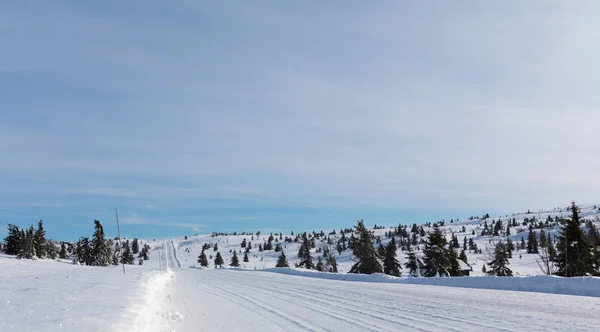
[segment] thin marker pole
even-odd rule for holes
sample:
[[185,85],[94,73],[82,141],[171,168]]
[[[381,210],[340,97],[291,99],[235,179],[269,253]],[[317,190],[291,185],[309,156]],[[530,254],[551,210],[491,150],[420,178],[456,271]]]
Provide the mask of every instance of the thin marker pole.
[[125,275],[125,266],[123,258],[123,250],[122,241],[120,233],[120,228],[118,216],[118,211],[116,207],[115,209],[117,226],[118,228],[118,234],[120,246],[120,252],[121,260],[123,264],[123,272]]

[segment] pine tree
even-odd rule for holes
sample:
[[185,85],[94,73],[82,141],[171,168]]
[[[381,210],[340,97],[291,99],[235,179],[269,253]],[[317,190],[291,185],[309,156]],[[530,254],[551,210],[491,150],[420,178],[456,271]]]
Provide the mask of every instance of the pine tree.
[[463,262],[468,263],[468,258],[466,254],[465,250],[461,250],[460,255],[459,253],[458,259],[462,260]]
[[73,257],[73,263],[86,264],[86,266],[89,262],[90,251],[89,238],[85,237],[82,237],[76,244],[75,253]]
[[462,270],[460,264],[458,260],[458,255],[454,249],[455,248],[449,248],[448,252],[448,272],[451,277],[462,276]]
[[571,218],[563,221],[560,227],[560,233],[557,241],[556,248],[558,252],[556,259],[557,275],[567,277],[584,276],[589,273],[590,274],[594,273],[593,260],[593,249],[588,245],[585,235],[580,226],[579,209],[573,201],[570,209],[572,214]]
[[41,219],[38,223],[38,228],[35,233],[35,247],[36,255],[38,258],[42,258],[46,256],[45,249],[46,246],[45,231],[43,227],[43,223]]
[[45,241],[44,249],[46,257],[53,260],[57,258],[58,256],[57,247],[57,243],[54,241],[50,239]]
[[13,224],[8,224],[8,236],[4,239],[5,243],[5,253],[8,255],[19,255],[23,249],[24,241],[24,235],[19,227]]
[[[111,264],[112,251],[105,238],[103,227],[99,220],[94,220],[95,227],[95,231],[93,235],[91,246],[90,261],[89,265],[100,266],[107,266]],[[128,254],[132,256],[127,258],[127,264],[134,264],[133,254],[129,250]],[[129,243],[127,240],[127,244]]]
[[534,254],[538,253],[539,252],[538,248],[538,244],[536,232],[530,226],[530,229],[527,241],[527,253]]
[[286,256],[283,250],[282,250],[279,256],[278,260],[276,264],[276,267],[281,268],[285,267],[289,267]]
[[324,264],[320,255],[318,258],[318,261],[316,265],[316,270],[322,272],[324,269]]
[[218,267],[222,267],[224,263],[224,261],[220,253],[221,252],[217,252],[216,256],[214,260],[215,268]]
[[397,249],[396,244],[394,238],[392,239],[385,248],[385,253],[383,261],[384,274],[400,277],[402,268],[396,258],[397,257],[396,250]]
[[123,248],[123,257],[121,258],[121,262],[122,264],[126,264],[133,265],[134,263],[134,258],[129,241],[130,240],[127,240],[124,245]]
[[355,231],[358,235],[353,244],[353,255],[360,260],[352,266],[349,273],[367,274],[382,273],[383,269],[378,259],[376,250],[373,245],[373,234],[364,226],[364,222],[360,220],[355,227]]
[[138,253],[139,253],[139,248],[138,239],[136,238],[134,238],[132,242],[132,252],[134,255]]
[[337,261],[335,257],[332,253],[328,251],[325,257],[326,259],[326,266],[325,270],[332,273],[337,273],[338,271],[337,265]]
[[386,254],[386,250],[383,246],[380,242],[377,250],[377,254],[380,259],[383,259],[385,256]]
[[66,246],[64,242],[61,242],[61,249],[59,254],[59,258],[62,259],[67,259],[67,257]]
[[233,251],[233,257],[232,255],[230,266],[233,267],[238,267],[240,266],[239,261],[239,259],[237,255],[236,251]]
[[35,231],[32,225],[31,227],[27,229],[24,235],[24,242],[21,248],[22,250],[17,256],[21,258],[32,259],[36,258],[36,250]]
[[425,249],[423,250],[424,276],[426,277],[445,276],[443,275],[449,276],[448,268],[449,264],[448,256],[445,247],[447,243],[446,239],[439,229],[439,227],[435,224],[433,232],[429,234]]
[[119,254],[120,256],[120,242],[116,242],[114,246],[114,249],[112,257],[112,262],[111,260],[112,265],[119,265],[120,259]]
[[248,255],[249,254],[245,253],[243,258],[243,262],[248,263],[249,261]]
[[503,277],[512,277],[513,275],[512,270],[506,266],[509,264],[506,245],[501,241],[496,244],[492,260],[486,264],[488,264],[490,268],[488,271],[482,271],[488,274]]
[[149,256],[150,246],[148,244],[144,244],[145,251],[144,254],[144,260],[149,260]]
[[507,240],[506,248],[507,250],[507,254],[509,259],[512,258],[512,251],[516,249],[515,248],[513,242],[509,237]]
[[208,267],[209,264],[204,250],[202,250],[200,255],[198,256],[198,260],[197,262],[203,267]]
[[557,258],[557,254],[556,249],[552,241],[550,232],[547,235],[547,241],[546,241],[549,258],[551,262],[556,262]]
[[409,246],[406,258],[407,258],[407,261],[404,266],[408,269],[409,269],[409,275],[416,277],[419,275],[418,270],[419,269],[415,252],[413,251],[411,246]]
[[300,258],[300,262],[297,265],[297,267],[303,267],[307,269],[312,269],[315,267],[313,262],[313,258],[310,251],[311,249],[311,245],[306,233],[304,233],[303,236],[303,242],[299,249],[298,257]]

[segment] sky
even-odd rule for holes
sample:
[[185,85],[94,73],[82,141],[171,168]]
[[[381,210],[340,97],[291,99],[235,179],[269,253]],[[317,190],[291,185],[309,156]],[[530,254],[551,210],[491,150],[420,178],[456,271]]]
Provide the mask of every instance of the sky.
[[70,241],[93,233],[93,219],[100,219],[109,235],[116,235],[115,207],[118,211],[124,237],[158,238],[221,231],[285,231],[351,227],[358,218],[372,224],[394,225],[489,214],[502,214],[568,205],[572,201],[597,204],[600,196],[600,64],[600,3],[596,1],[300,1],[99,1],[0,1],[0,217],[0,224],[13,223],[24,227],[43,219],[49,236]]

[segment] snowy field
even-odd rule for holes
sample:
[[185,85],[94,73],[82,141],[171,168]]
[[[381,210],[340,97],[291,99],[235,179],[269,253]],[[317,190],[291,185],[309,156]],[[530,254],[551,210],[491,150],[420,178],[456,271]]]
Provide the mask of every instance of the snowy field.
[[[336,280],[332,278],[316,278],[302,275],[314,273],[284,269],[275,274],[273,269],[261,270],[227,269],[201,269],[180,264],[176,243],[168,241],[156,253],[165,271],[152,270],[150,266],[127,266],[127,274],[123,275],[120,267],[102,268],[87,267],[52,261],[28,261],[0,256],[0,290],[4,307],[1,312],[0,331],[288,331],[525,331],[564,331],[567,327],[571,331],[596,331],[600,318],[595,314],[600,308],[600,298],[482,289],[471,289],[426,285]],[[356,276],[376,280],[385,276]]]
[[[272,250],[258,251],[258,245],[266,242],[270,234],[217,236],[201,235],[149,242],[152,248],[149,261],[143,266],[128,266],[125,276],[120,266],[105,268],[73,265],[68,261],[20,260],[10,256],[0,256],[0,331],[336,331],[597,331],[600,323],[600,278],[585,277],[567,279],[541,275],[533,254],[514,252],[509,267],[520,277],[512,278],[483,277],[480,268],[481,254],[468,253],[468,260],[474,266],[473,277],[445,278],[407,278],[405,268],[403,279],[381,275],[351,275],[345,274],[355,262],[349,250],[337,255],[339,275],[299,269],[274,269],[278,254]],[[461,220],[442,227],[449,239],[453,232],[462,240],[463,236],[472,239],[482,249],[494,238],[480,235],[483,220]],[[209,268],[200,268],[196,262],[203,244],[217,244],[225,262],[225,269],[215,269],[211,258]],[[242,262],[243,252],[239,255],[241,268],[228,268],[233,250],[241,251],[240,243],[245,239],[253,244],[248,256],[250,262]],[[288,243],[273,234],[286,253],[291,266],[297,261],[298,243]],[[538,212],[536,219],[542,220],[550,216],[568,216],[568,211],[558,209]],[[519,226],[510,229],[515,242],[527,236],[527,227]],[[582,207],[583,216],[593,220],[598,214],[597,207]],[[384,244],[389,240],[382,235],[391,228],[374,230]],[[532,213],[512,216],[520,222]],[[397,253],[400,261],[405,263],[405,254],[399,249]],[[211,248],[206,250],[207,256],[217,253]],[[324,242],[319,242],[317,247],[328,245]],[[319,256],[313,248],[313,257]]]

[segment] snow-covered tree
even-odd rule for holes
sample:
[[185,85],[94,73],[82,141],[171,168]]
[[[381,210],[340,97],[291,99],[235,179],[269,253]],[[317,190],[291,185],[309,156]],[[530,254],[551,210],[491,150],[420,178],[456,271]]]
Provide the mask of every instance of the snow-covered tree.
[[349,273],[365,274],[382,273],[383,269],[378,259],[377,251],[375,249],[373,245],[373,234],[364,226],[364,222],[360,219],[355,227],[355,231],[359,237],[352,241],[353,252],[354,256],[360,260],[352,266]]
[[282,250],[278,258],[276,265],[276,267],[280,268],[285,267],[289,267],[286,256],[283,250]]
[[513,277],[512,269],[508,268],[509,263],[508,258],[506,245],[501,241],[496,244],[493,256],[491,261],[486,263],[489,265],[489,270],[485,271],[487,274],[492,275],[504,277]]

